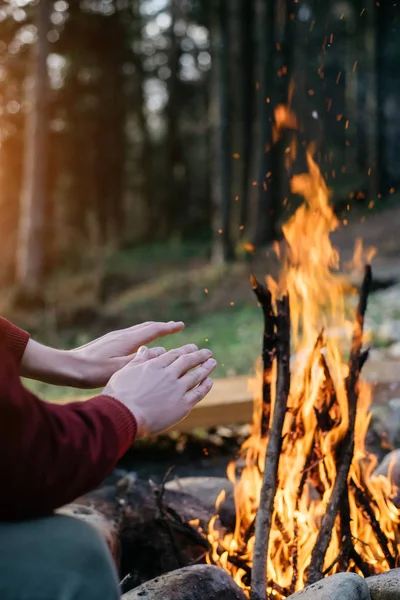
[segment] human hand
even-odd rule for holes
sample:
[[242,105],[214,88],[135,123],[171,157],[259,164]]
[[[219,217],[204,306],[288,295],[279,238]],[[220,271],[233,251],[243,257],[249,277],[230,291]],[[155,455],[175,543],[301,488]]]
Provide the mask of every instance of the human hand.
[[41,345],[33,340],[29,341],[21,362],[21,374],[26,377],[54,384],[90,389],[104,386],[115,372],[122,368],[130,362],[138,348],[153,341],[158,338],[181,331],[185,327],[182,322],[148,322],[125,329],[111,332],[91,342],[73,350],[67,351],[58,350]]
[[131,362],[134,357],[133,354],[142,346],[162,337],[181,331],[184,327],[184,323],[171,321],[167,323],[159,322],[148,322],[125,329],[111,332],[70,352],[75,360],[76,368],[80,373],[82,387],[92,388],[104,386],[113,374]]
[[212,387],[212,381],[209,377],[216,366],[216,361],[212,357],[212,352],[206,349],[199,351],[195,345],[190,344],[167,352],[155,358],[151,358],[149,349],[141,348],[134,359],[127,365],[112,376],[103,393],[120,401],[130,410],[135,417],[138,425],[138,437],[159,433],[169,428],[184,419],[194,406],[206,396]]

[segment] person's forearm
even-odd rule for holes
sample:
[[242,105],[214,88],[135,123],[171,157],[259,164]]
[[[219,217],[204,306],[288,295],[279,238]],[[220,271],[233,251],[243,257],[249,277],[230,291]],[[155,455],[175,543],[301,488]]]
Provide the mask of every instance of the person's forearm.
[[0,342],[11,354],[14,358],[17,364],[20,364],[23,355],[29,340],[29,333],[21,329],[8,321],[8,320],[0,316]]
[[[13,340],[12,346],[23,376],[57,385],[64,385],[88,389],[103,388],[115,373],[127,365],[132,359],[139,348],[161,337],[181,331],[185,325],[181,322],[174,322],[162,323],[150,322],[111,332],[82,346],[68,351],[58,350],[44,346],[32,340],[26,345],[28,335],[6,321],[5,329],[8,336],[18,340],[21,335],[25,336],[24,353],[20,361],[17,355],[21,353],[21,340],[19,346]],[[166,350],[161,346],[151,349],[151,357],[155,357]],[[0,340],[1,338],[1,321],[0,323]]]
[[56,385],[75,387],[85,387],[85,380],[84,376],[85,366],[85,358],[76,356],[72,351],[60,350],[45,346],[31,339],[30,339],[24,352],[20,367],[20,372],[21,376],[51,384]]
[[0,520],[31,518],[42,516],[96,487],[105,478],[132,443],[136,434],[136,421],[131,412],[117,400],[106,396],[100,396],[88,401],[64,406],[48,404],[40,400],[21,386],[16,363],[9,354],[0,347],[0,470],[2,474],[2,491],[0,495]]

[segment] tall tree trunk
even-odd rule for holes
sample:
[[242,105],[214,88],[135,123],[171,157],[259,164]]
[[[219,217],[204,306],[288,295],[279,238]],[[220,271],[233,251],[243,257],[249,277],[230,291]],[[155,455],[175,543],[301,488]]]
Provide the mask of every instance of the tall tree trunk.
[[[344,102],[345,106],[344,110],[345,128],[344,132],[346,140],[357,140],[358,107],[359,83],[360,68],[354,68],[355,60],[360,61],[360,55],[362,51],[360,48],[358,27],[359,17],[359,13],[354,8],[354,12],[349,10],[349,14],[341,21],[342,25],[342,31],[345,37],[346,42],[343,63],[344,61]],[[349,166],[353,170],[357,162],[357,147],[355,143],[351,143],[343,148],[344,158],[343,165]]]
[[[291,95],[290,88],[294,81],[293,77],[294,57],[296,42],[296,3],[292,0],[275,0],[274,37],[275,58],[274,63],[274,77],[272,97],[274,107],[281,105],[289,107],[291,103]],[[276,226],[284,199],[289,197],[290,191],[289,173],[286,163],[286,148],[291,146],[293,141],[298,143],[298,132],[286,128],[272,146],[271,155],[271,170],[272,176],[269,184],[271,188],[271,206],[270,210],[272,233],[277,235]]]
[[397,21],[397,12],[394,3],[392,7],[382,3],[375,3],[373,7],[375,11],[375,18],[373,23],[375,30],[375,76],[377,112],[377,193],[386,193],[394,181],[390,182],[390,171],[387,153],[386,126],[384,112],[384,104],[386,96],[385,92],[384,79],[386,80],[387,73],[384,68],[385,58],[384,43],[385,45],[385,34],[386,16],[388,9],[393,11]]
[[138,62],[141,68],[137,68],[136,75],[138,79],[137,84],[137,96],[138,120],[141,136],[140,162],[141,168],[141,192],[144,203],[144,215],[145,221],[143,229],[143,236],[146,241],[160,235],[160,230],[158,225],[157,210],[155,199],[154,173],[153,164],[153,158],[154,152],[150,135],[145,106],[145,98],[144,89],[145,77],[140,56]]
[[257,25],[256,36],[256,57],[257,71],[256,94],[256,117],[254,121],[254,132],[252,138],[252,178],[250,194],[250,203],[249,218],[247,226],[247,236],[255,246],[259,246],[272,240],[275,232],[275,219],[273,213],[271,186],[265,177],[272,170],[272,130],[273,122],[272,99],[271,95],[273,82],[274,32],[275,0],[255,0],[255,16]]
[[124,18],[124,10],[118,7],[118,2],[115,1],[115,13],[105,21],[105,27],[112,31],[112,35],[114,50],[110,56],[109,80],[112,91],[112,104],[113,108],[110,112],[109,126],[110,130],[110,139],[112,151],[108,159],[112,176],[110,180],[110,187],[108,191],[111,241],[117,245],[121,244],[125,231],[125,206],[124,201],[125,197],[126,171],[126,153],[127,149],[126,130],[126,106],[123,69],[124,62],[127,56],[126,41],[126,34]]
[[[109,240],[109,199],[108,195],[109,185],[109,167],[108,163],[109,137],[110,130],[109,123],[109,112],[111,108],[111,101],[112,94],[108,87],[103,91],[102,100],[96,112],[96,128],[94,137],[95,151],[95,178],[94,182],[95,192],[95,208],[97,232],[99,243],[101,248],[105,248]],[[99,87],[97,94],[101,94],[104,84]]]
[[[157,217],[158,212],[155,200],[154,171],[154,151],[149,129],[146,111],[145,84],[146,77],[143,65],[142,53],[136,49],[132,49],[132,57],[135,67],[134,79],[135,77],[134,93],[135,113],[137,116],[141,139],[139,151],[140,176],[139,191],[143,207],[143,218],[144,222],[141,236],[143,240],[147,241],[160,235],[159,217]],[[134,35],[135,39],[140,39],[143,25],[143,18],[140,11],[140,0],[131,0],[132,4]]]
[[168,82],[168,103],[166,107],[166,122],[167,126],[166,143],[166,179],[167,183],[165,204],[168,208],[165,214],[166,220],[166,229],[165,233],[180,236],[184,225],[182,217],[186,210],[185,202],[188,196],[186,188],[187,170],[183,152],[179,117],[181,104],[180,99],[180,58],[181,54],[180,41],[177,37],[175,24],[183,17],[183,3],[179,0],[170,0],[171,25],[170,32],[169,63],[170,75]]
[[212,186],[213,222],[213,230],[214,238],[212,254],[212,260],[216,263],[222,263],[233,259],[234,255],[231,238],[231,144],[230,117],[231,110],[230,89],[230,70],[229,59],[230,37],[228,13],[228,0],[218,0],[218,6],[214,8],[211,20],[211,32],[213,63],[211,76],[210,113],[210,121],[212,125],[213,145],[213,162],[211,168]]
[[240,54],[241,58],[241,63],[240,68],[242,72],[243,89],[240,93],[243,99],[243,137],[242,154],[243,174],[240,193],[240,216],[241,238],[244,234],[244,227],[247,219],[250,182],[250,178],[252,139],[253,129],[252,125],[254,116],[253,104],[254,96],[254,37],[253,33],[254,23],[254,0],[248,0],[242,3],[242,14],[241,23],[243,48]]
[[25,159],[22,190],[17,262],[17,282],[22,293],[28,296],[39,296],[42,280],[44,264],[44,222],[46,183],[47,126],[46,109],[48,86],[47,58],[49,49],[48,44],[49,17],[51,3],[47,0],[40,0],[36,8],[37,42],[34,49],[33,86],[29,94],[32,100],[26,118],[26,128]]
[[[242,55],[244,46],[242,24],[242,6],[243,4],[241,0],[230,0],[228,17],[230,30],[230,34],[232,42],[229,47],[230,67],[236,76],[229,78],[231,105],[230,117],[231,143],[231,151],[234,160],[232,172],[231,187],[232,198],[240,200],[241,185],[243,180],[244,162],[244,138],[245,134],[244,129],[244,93],[245,89],[244,80],[244,72],[241,67]],[[240,204],[236,201],[232,204],[231,217],[232,239],[234,244],[239,237],[240,229]]]
[[250,163],[253,105],[253,38],[252,34],[253,10],[253,1],[232,0],[229,5],[229,17],[231,25],[230,39],[231,68],[236,75],[230,78],[232,109],[231,113],[232,141],[232,150],[234,159],[232,177],[232,196],[235,200],[233,207],[233,241],[243,238],[243,226],[246,221],[247,209],[247,201],[250,175],[249,171]]
[[376,21],[377,17],[377,13],[375,0],[368,0],[366,4],[366,36],[365,40],[367,84],[366,103],[366,134],[367,156],[368,182],[368,201],[375,201],[379,191],[379,134],[378,130],[379,118],[377,75],[377,25]]

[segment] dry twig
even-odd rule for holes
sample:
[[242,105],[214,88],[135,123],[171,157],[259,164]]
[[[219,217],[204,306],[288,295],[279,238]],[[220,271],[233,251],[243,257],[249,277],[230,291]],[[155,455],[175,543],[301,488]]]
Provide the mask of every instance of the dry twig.
[[278,362],[276,389],[276,400],[271,429],[267,447],[264,473],[259,506],[257,514],[255,530],[255,543],[253,557],[253,563],[251,583],[251,600],[266,600],[267,578],[267,561],[270,531],[277,483],[279,460],[282,444],[282,431],[287,408],[290,385],[290,312],[288,296],[284,296],[282,300],[277,300],[277,364]]
[[251,279],[252,288],[263,311],[264,319],[264,329],[262,353],[263,371],[263,386],[262,391],[263,399],[261,429],[261,437],[265,438],[268,433],[270,421],[271,405],[271,395],[272,367],[275,355],[276,336],[275,333],[275,323],[276,319],[272,305],[272,296],[270,291],[266,286],[259,283],[252,274]]
[[161,520],[168,534],[178,567],[179,568],[185,566],[185,562],[182,559],[180,551],[175,539],[174,532],[171,524],[163,501],[165,490],[165,485],[168,479],[168,478],[174,467],[170,467],[167,471],[164,477],[162,482],[161,487],[157,486],[153,486],[156,503],[160,513]]

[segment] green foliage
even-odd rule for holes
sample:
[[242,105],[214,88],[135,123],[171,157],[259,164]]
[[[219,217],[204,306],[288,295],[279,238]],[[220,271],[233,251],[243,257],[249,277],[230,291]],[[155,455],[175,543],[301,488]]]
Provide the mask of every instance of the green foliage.
[[261,312],[257,307],[244,305],[240,306],[235,305],[226,310],[218,310],[213,314],[189,321],[184,331],[176,336],[165,340],[165,345],[167,349],[186,343],[195,343],[200,347],[209,347],[213,352],[214,356],[219,363],[215,373],[215,377],[223,377],[231,375],[244,375],[250,372],[260,352],[263,326]]
[[135,247],[131,248],[122,249],[112,253],[106,260],[105,265],[105,270],[109,272],[121,271],[126,271],[137,268],[141,269],[148,266],[155,267],[163,265],[181,264],[194,259],[203,259],[207,258],[208,243],[200,239],[185,240],[169,238],[168,240],[139,245]]

